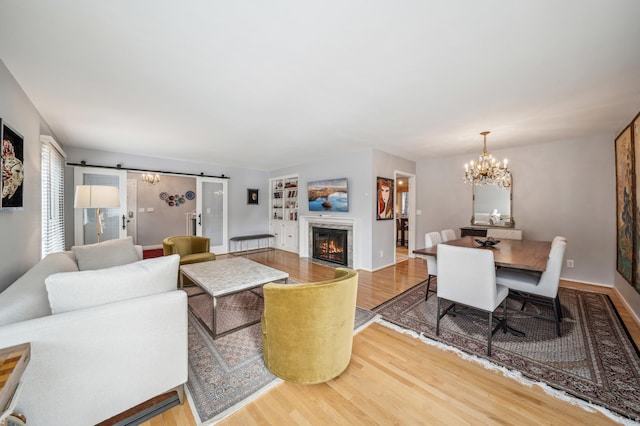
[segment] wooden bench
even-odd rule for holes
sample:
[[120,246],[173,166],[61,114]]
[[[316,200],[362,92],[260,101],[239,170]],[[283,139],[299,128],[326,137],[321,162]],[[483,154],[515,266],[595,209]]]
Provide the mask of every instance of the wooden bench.
[[[274,236],[276,235],[264,233],[266,234],[259,234],[240,236],[233,237],[228,240],[234,243],[233,249],[232,251],[230,246],[230,252],[233,253],[240,251],[249,251],[249,241],[258,240],[258,246],[257,250],[266,249],[271,249],[271,239],[276,237]],[[261,244],[265,239],[267,243],[266,247],[261,247]],[[243,250],[244,241],[247,242],[246,249]],[[241,250],[237,250],[239,245]]]

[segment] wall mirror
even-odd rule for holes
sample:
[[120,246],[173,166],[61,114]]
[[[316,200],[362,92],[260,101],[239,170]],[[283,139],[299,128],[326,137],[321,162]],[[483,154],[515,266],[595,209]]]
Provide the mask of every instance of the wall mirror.
[[477,226],[515,227],[512,208],[512,190],[513,184],[508,188],[501,188],[496,185],[473,186],[473,212],[471,224]]

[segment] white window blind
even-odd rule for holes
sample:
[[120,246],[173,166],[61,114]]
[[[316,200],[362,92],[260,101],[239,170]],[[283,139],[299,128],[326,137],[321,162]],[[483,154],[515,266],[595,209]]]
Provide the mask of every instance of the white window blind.
[[64,204],[64,177],[65,155],[63,151],[53,139],[48,137],[41,137],[41,173],[42,179],[41,183],[42,201],[42,245],[41,254],[42,258],[51,253],[64,251],[65,247]]

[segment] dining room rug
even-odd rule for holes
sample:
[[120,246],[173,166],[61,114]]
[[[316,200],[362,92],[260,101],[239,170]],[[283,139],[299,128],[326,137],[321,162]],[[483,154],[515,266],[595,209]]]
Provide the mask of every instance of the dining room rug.
[[[191,289],[189,301],[188,336],[189,344],[189,370],[187,386],[188,397],[199,425],[209,425],[227,416],[239,408],[245,405],[281,381],[269,372],[264,363],[262,355],[262,338],[260,322],[214,340],[206,327],[212,317],[212,298],[206,294],[192,295],[200,292],[196,289]],[[249,291],[221,298],[217,307],[220,330],[236,325],[248,318],[260,317],[262,309],[262,298]],[[375,313],[356,307],[354,333],[370,324],[378,317]],[[202,321],[195,318],[199,311]]]
[[[565,288],[558,289],[564,317],[561,323],[561,337],[557,336],[554,322],[510,311],[508,315],[508,325],[525,333],[525,337],[519,337],[499,330],[493,335],[491,357],[487,357],[487,322],[480,317],[461,315],[443,317],[440,324],[440,336],[435,335],[437,308],[437,297],[432,295],[425,301],[426,284],[421,283],[373,309],[383,320],[417,333],[421,337],[437,341],[471,355],[476,359],[489,362],[560,391],[557,395],[567,394],[611,411],[613,418],[620,416],[640,422],[640,354],[609,297],[604,294]],[[549,309],[527,303],[525,310],[547,316],[552,315]],[[521,304],[508,298],[508,307],[518,309]],[[443,301],[443,311],[451,302]]]

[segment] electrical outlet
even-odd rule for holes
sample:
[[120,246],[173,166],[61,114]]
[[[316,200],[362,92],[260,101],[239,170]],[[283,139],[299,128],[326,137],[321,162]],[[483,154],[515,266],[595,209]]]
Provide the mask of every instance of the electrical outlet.
[[567,259],[566,264],[568,268],[574,268],[574,260],[572,259]]
[[380,250],[380,258],[383,258],[384,257],[384,253],[383,250]]

